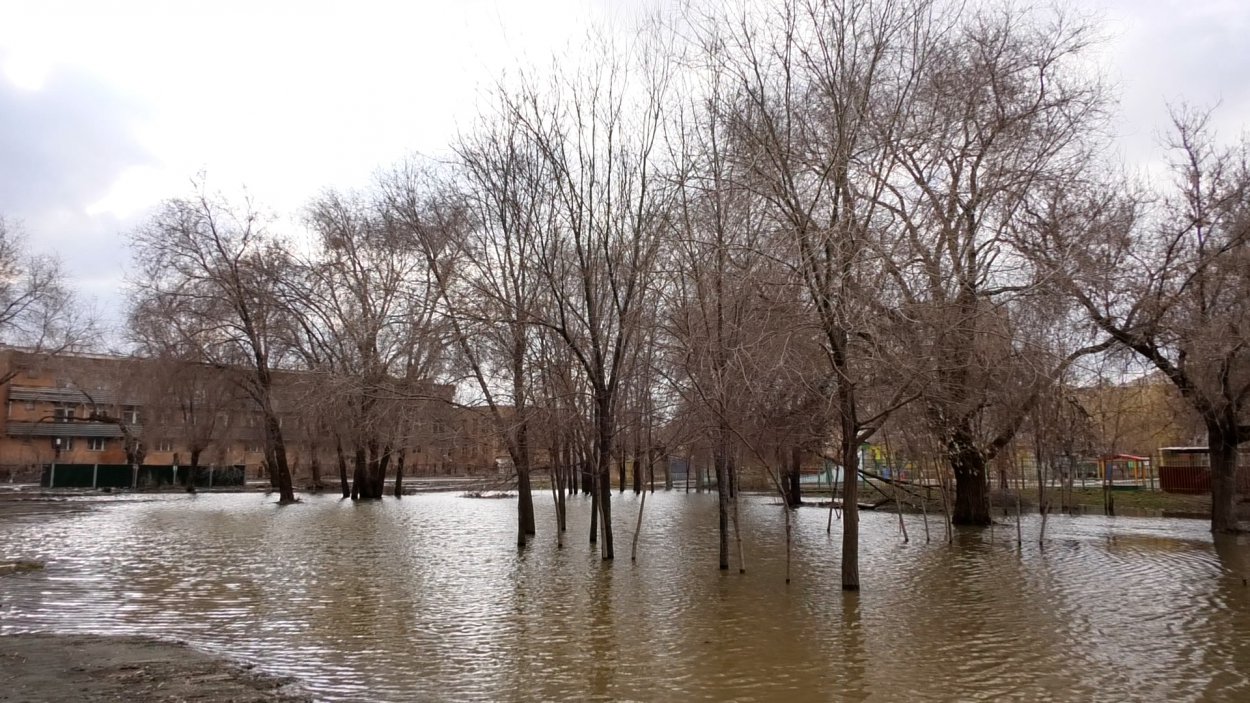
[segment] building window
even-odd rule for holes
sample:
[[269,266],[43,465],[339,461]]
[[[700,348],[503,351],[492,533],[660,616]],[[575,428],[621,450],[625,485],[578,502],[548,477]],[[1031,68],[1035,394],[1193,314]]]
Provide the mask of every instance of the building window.
[[160,452],[167,453],[173,452],[173,445],[172,441],[167,440],[163,440],[158,442],[156,446],[156,451]]
[[264,449],[263,445],[255,443],[251,443],[253,444],[248,444],[245,448],[245,452],[250,453],[263,453]]
[[140,424],[140,418],[138,410],[133,408],[130,408],[123,411],[123,422],[128,425],[133,426]]
[[55,407],[53,414],[55,422],[68,422],[75,417],[75,408],[71,407]]
[[55,437],[53,440],[53,445],[57,452],[67,452],[73,449],[73,437]]
[[106,445],[106,439],[99,437],[93,437],[88,439],[88,450],[98,452],[104,450]]

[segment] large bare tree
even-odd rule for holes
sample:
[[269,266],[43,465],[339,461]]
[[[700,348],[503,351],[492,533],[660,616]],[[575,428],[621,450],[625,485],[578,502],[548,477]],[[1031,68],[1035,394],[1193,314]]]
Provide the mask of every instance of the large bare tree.
[[1174,111],[1170,148],[1173,185],[1155,202],[1144,200],[1135,188],[1086,182],[1058,187],[1031,212],[1036,220],[1026,240],[1029,253],[1044,266],[1050,277],[1081,306],[1090,325],[1147,362],[1174,385],[1205,426],[1210,454],[1212,504],[1211,531],[1222,533],[1239,531],[1235,510],[1238,445],[1250,438],[1250,254],[1250,144],[1220,145],[1210,130],[1208,113],[1182,109]]
[[892,150],[883,196],[900,223],[899,246],[894,256],[885,257],[914,324],[914,362],[933,381],[925,387],[926,421],[945,453],[955,478],[954,523],[989,524],[987,465],[1012,441],[1032,406],[1057,375],[1052,369],[1068,362],[1063,352],[1048,360],[1028,338],[1030,321],[1037,317],[1036,278],[1024,258],[1011,248],[1009,235],[1018,228],[1022,207],[1048,186],[1078,176],[1097,142],[1105,105],[1100,84],[1079,68],[1090,42],[1090,28],[1061,14],[1007,6],[971,9],[926,46],[924,67],[907,103],[897,137],[888,144]]
[[248,201],[238,207],[202,189],[195,196],[166,201],[148,223],[132,234],[132,248],[136,265],[130,321],[135,332],[198,361],[223,368],[238,367],[248,370],[239,376],[242,389],[260,414],[264,430],[266,463],[275,477],[282,504],[295,501],[274,381],[275,371],[282,364],[287,348],[284,341],[289,320],[275,294],[275,283],[289,256],[267,231],[261,214]]

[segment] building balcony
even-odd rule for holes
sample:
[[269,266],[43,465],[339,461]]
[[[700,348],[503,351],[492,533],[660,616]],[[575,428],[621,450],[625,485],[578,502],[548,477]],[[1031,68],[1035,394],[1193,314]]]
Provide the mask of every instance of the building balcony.
[[10,386],[9,391],[9,401],[25,401],[58,404],[98,405],[102,406],[125,405],[135,405],[135,401],[122,398],[115,392],[110,390],[97,390],[87,392],[74,388],[31,387],[23,386]]
[[[59,422],[55,421],[35,422],[20,422],[10,421],[5,424],[5,433],[12,437],[77,437],[90,438],[94,437],[111,438],[121,438],[123,434],[120,427],[114,424],[91,422]],[[130,431],[137,436],[141,436],[143,427],[133,426]]]

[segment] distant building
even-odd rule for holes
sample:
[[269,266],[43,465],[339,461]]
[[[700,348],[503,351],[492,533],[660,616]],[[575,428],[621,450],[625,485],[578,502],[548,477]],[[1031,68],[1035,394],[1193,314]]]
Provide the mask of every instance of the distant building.
[[[128,464],[127,436],[142,454],[142,464],[162,466],[187,465],[194,450],[200,465],[245,465],[249,477],[260,477],[265,455],[265,436],[259,413],[230,378],[241,371],[190,364],[163,367],[156,360],[98,354],[48,356],[10,347],[0,347],[0,400],[6,408],[0,430],[0,480],[35,481],[48,464]],[[453,387],[425,385],[423,400],[401,401],[414,417],[404,435],[407,475],[496,472],[501,443],[490,416],[478,410],[455,408],[450,403]],[[275,374],[279,413],[293,477],[299,482],[309,477],[314,461],[320,466],[323,484],[336,476],[338,457],[334,433],[325,426],[323,403],[308,402],[326,383],[314,374],[279,372]]]

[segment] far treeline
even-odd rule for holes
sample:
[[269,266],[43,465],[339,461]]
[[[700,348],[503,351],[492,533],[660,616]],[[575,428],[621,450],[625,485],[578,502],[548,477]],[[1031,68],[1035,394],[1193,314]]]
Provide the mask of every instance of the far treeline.
[[365,461],[360,498],[380,498],[387,465],[404,442],[406,379],[454,383],[493,412],[519,479],[518,540],[535,533],[529,472],[550,465],[560,533],[568,467],[589,465],[594,503],[590,531],[605,560],[615,557],[610,507],[613,469],[630,453],[627,428],[644,427],[648,457],[659,447],[700,446],[712,457],[720,499],[720,567],[729,568],[734,474],[745,463],[764,468],[787,497],[798,482],[799,453],[821,455],[842,467],[842,585],[859,587],[857,491],[860,447],[887,432],[941,459],[954,483],[951,515],[956,525],[990,524],[988,466],[1018,441],[1058,446],[1067,401],[1102,365],[1165,377],[1205,429],[1211,457],[1212,531],[1234,532],[1236,447],[1250,437],[1250,172],[1247,142],[1220,143],[1207,111],[1174,105],[1162,148],[1171,171],[1148,178],[1117,165],[1111,126],[1116,102],[1093,57],[1100,29],[1061,9],[923,1],[790,0],[747,9],[695,4],[623,36],[604,33],[558,63],[501,79],[442,159],[412,158],[386,170],[368,190],[319,194],[304,211],[307,232],[280,234],[251,202],[230,201],[203,186],[191,197],[169,201],[134,236],[132,331],[142,354],[249,368],[248,394],[265,420],[267,453],[285,502],[295,499],[273,394],[273,373],[296,369],[332,377],[316,404],[329,431]]

